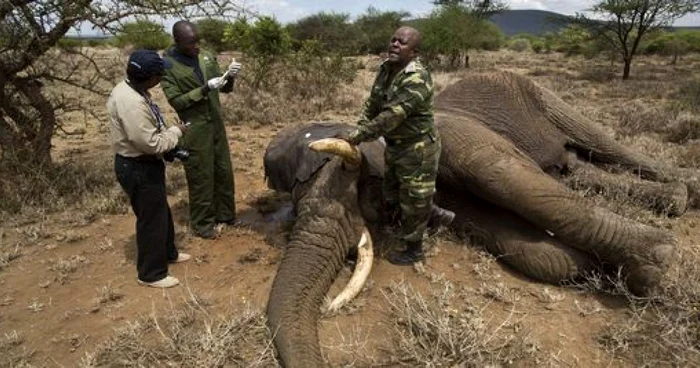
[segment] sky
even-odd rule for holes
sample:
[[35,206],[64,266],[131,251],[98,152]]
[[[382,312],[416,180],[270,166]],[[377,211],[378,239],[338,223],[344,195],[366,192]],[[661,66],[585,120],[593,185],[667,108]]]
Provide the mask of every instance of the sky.
[[[302,17],[323,11],[328,12],[348,13],[354,16],[361,14],[371,5],[383,11],[392,10],[402,10],[410,12],[413,17],[427,14],[434,8],[431,0],[385,0],[381,1],[335,0],[328,1],[308,0],[247,0],[245,7],[261,14],[274,16],[283,23],[292,22]],[[510,9],[531,9],[546,10],[568,15],[583,11],[597,1],[593,0],[506,0]],[[695,13],[685,17],[676,22],[675,26],[700,26],[700,14]]]
[[[412,17],[418,17],[429,14],[434,7],[431,0],[384,0],[380,1],[340,0],[321,1],[317,0],[243,0],[239,2],[247,9],[261,15],[274,16],[279,22],[286,23],[293,22],[306,16],[321,12],[349,13],[353,19],[366,11],[368,7],[372,6],[382,11],[408,11]],[[551,11],[567,15],[573,15],[577,12],[582,12],[598,1],[594,0],[505,0],[510,9],[534,9]],[[674,25],[678,26],[700,26],[700,13],[694,13],[678,20]],[[82,34],[93,34],[96,32],[84,25],[79,27]],[[175,20],[164,20],[167,31],[171,27]],[[70,34],[76,33],[73,30]]]

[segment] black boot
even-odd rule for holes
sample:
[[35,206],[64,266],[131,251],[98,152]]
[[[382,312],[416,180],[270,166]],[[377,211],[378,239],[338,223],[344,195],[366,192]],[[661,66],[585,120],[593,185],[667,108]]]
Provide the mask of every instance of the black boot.
[[449,226],[453,221],[455,217],[455,213],[451,211],[437,206],[433,204],[432,206],[430,218],[428,222],[428,234],[433,235],[436,233],[440,226]]
[[424,256],[422,245],[422,241],[412,242],[406,241],[406,249],[402,251],[395,251],[391,253],[387,256],[387,260],[391,263],[395,265],[411,265],[417,262],[424,261],[425,257]]

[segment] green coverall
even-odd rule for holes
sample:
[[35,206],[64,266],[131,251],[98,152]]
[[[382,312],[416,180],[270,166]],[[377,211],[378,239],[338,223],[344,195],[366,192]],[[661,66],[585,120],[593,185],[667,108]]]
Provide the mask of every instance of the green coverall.
[[[172,46],[163,57],[173,64],[161,81],[161,85],[170,104],[177,112],[180,119],[191,124],[181,140],[181,146],[189,151],[190,157],[184,164],[189,192],[190,227],[198,234],[210,231],[216,223],[228,223],[235,221],[234,182],[233,171],[227,137],[220,111],[219,90],[213,89],[203,96],[202,89],[208,79],[221,75],[216,57],[206,52],[200,52],[198,56],[199,70],[185,61],[189,60]],[[221,92],[229,93],[234,85],[231,81],[221,88]]]

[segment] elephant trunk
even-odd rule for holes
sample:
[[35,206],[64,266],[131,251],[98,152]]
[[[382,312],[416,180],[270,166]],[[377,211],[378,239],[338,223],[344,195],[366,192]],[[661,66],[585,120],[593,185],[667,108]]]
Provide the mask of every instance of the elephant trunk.
[[571,191],[541,170],[537,164],[518,150],[508,141],[478,123],[472,123],[468,130],[458,128],[459,124],[444,124],[440,127],[445,147],[459,147],[462,151],[442,151],[439,179],[453,188],[470,191],[488,201],[515,212],[541,229],[548,231],[565,244],[585,252],[599,256],[603,260],[624,268],[628,275],[628,285],[636,294],[647,294],[659,281],[666,268],[676,240],[668,233],[630,220],[598,207]]
[[317,330],[321,307],[327,292],[342,268],[351,247],[358,244],[363,227],[363,223],[357,203],[357,194],[356,190],[357,176],[349,176],[341,169],[342,161],[332,161],[325,166],[297,203],[298,218],[292,231],[288,245],[273,283],[267,307],[268,323],[273,334],[275,346],[283,365],[290,367],[315,367],[323,365]]

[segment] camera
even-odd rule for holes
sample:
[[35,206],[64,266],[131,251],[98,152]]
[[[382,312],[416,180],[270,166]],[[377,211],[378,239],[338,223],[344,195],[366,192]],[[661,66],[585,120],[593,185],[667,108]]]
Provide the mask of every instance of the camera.
[[176,159],[180,160],[181,161],[187,161],[190,155],[189,151],[183,148],[179,147],[176,147],[171,150],[164,153],[163,156],[164,160],[169,161],[167,162],[172,162]]

